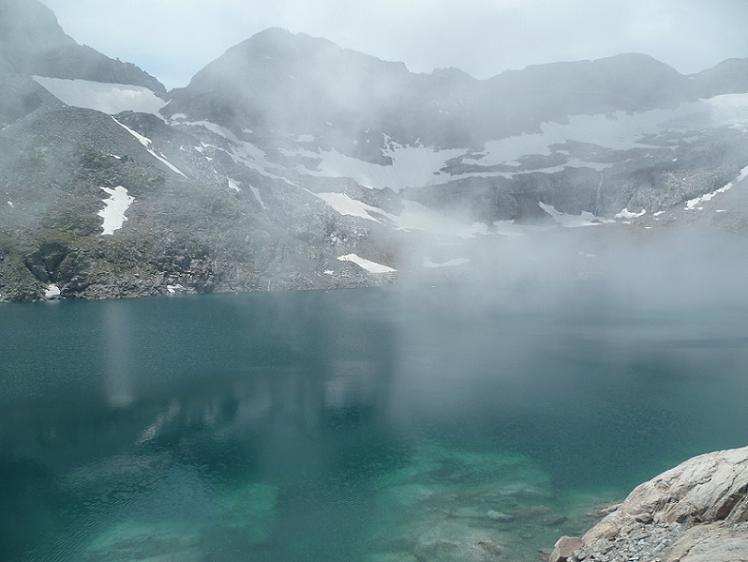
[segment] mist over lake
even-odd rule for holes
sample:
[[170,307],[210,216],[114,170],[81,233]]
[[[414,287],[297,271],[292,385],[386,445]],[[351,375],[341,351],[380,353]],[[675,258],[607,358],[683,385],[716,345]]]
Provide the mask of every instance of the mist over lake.
[[[468,308],[458,287],[440,286],[269,295],[163,298],[128,301],[6,306],[2,308],[0,470],[3,486],[0,540],[10,560],[206,560],[408,560],[417,555],[433,560],[485,560],[495,549],[511,560],[532,561],[560,535],[580,533],[591,524],[600,505],[621,499],[633,485],[696,453],[742,445],[748,425],[748,390],[744,367],[748,353],[748,309],[740,305],[682,309],[628,306],[581,291],[538,311],[499,299]],[[477,540],[486,552],[473,552]]]

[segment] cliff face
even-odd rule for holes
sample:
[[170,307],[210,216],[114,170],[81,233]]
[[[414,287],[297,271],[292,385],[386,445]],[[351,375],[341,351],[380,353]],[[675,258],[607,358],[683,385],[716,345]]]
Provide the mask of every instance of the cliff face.
[[550,558],[550,562],[571,562],[588,561],[611,562],[634,560],[660,560],[664,562],[738,562],[748,560],[748,447],[741,449],[719,452],[696,457],[636,488],[628,498],[581,538],[565,537],[559,540]]

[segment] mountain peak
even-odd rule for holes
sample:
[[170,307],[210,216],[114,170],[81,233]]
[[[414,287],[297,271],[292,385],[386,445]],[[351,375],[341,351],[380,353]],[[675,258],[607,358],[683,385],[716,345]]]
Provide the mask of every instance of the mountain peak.
[[250,37],[249,41],[262,41],[266,40],[289,39],[297,36],[298,35],[282,27],[274,26],[275,27],[270,27],[256,33]]
[[27,76],[38,75],[57,78],[82,79],[100,82],[121,83],[148,87],[156,93],[166,93],[163,85],[155,78],[136,66],[112,59],[87,46],[80,45],[64,32],[53,12],[38,0],[0,0],[0,51],[16,73]]
[[24,46],[27,50],[33,49],[38,50],[44,47],[75,44],[74,40],[65,34],[52,10],[37,0],[0,0],[0,43],[6,45],[11,44]]
[[460,81],[475,81],[476,79],[465,71],[455,67],[448,67],[444,68],[437,68],[432,71],[432,76],[449,80]]

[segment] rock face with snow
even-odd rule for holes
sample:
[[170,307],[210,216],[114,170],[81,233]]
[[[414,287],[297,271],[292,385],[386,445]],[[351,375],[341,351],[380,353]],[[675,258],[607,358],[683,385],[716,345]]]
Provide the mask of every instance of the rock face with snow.
[[389,62],[342,48],[326,40],[271,28],[236,46],[198,73],[186,88],[173,92],[167,114],[185,113],[195,120],[208,120],[239,131],[247,128],[262,134],[305,133],[324,138],[343,152],[352,152],[372,161],[382,161],[382,157],[371,150],[371,142],[379,143],[383,134],[403,145],[419,144],[444,148],[475,147],[488,140],[535,132],[544,121],[563,122],[569,115],[637,111],[674,107],[680,103],[698,99],[698,93],[691,81],[668,66],[644,55],[629,54],[597,60],[533,66],[521,71],[506,72],[488,80],[477,80],[455,70],[423,74],[410,73],[403,63]]
[[[553,232],[559,228],[604,227],[657,228],[676,219],[683,222],[740,193],[738,180],[748,161],[748,87],[723,77],[743,72],[737,62],[689,78],[646,55],[628,54],[599,60],[541,65],[479,81],[454,68],[416,75],[400,64],[343,49],[328,41],[277,29],[267,30],[234,47],[198,73],[187,87],[167,93],[158,81],[141,70],[80,45],[62,31],[53,13],[36,0],[0,0],[0,198],[0,266],[0,294],[4,300],[42,300],[52,284],[63,298],[99,298],[196,292],[350,287],[387,283],[414,270],[435,275],[477,263],[469,251],[477,239],[493,244],[527,232]],[[747,222],[736,212],[724,215],[733,231],[748,231]]]
[[656,560],[667,562],[733,562],[748,560],[748,447],[699,456],[637,487],[621,505],[616,508],[580,539],[562,538],[550,558],[551,562]]
[[460,212],[489,224],[498,220],[534,221],[545,216],[536,204],[543,202],[564,213],[611,217],[623,209],[658,211],[705,192],[705,182],[715,188],[728,182],[745,164],[746,132],[731,127],[748,116],[736,117],[723,99],[701,100],[705,92],[721,93],[708,76],[696,81],[645,55],[627,54],[598,60],[538,65],[480,81],[454,70],[415,75],[400,63],[387,62],[341,48],[325,40],[271,28],[234,47],[196,75],[188,87],[172,92],[164,113],[187,122],[213,123],[231,131],[235,137],[263,146],[277,165],[302,175],[300,181],[308,186],[312,178],[349,178],[364,188],[401,192],[403,197],[449,213]]

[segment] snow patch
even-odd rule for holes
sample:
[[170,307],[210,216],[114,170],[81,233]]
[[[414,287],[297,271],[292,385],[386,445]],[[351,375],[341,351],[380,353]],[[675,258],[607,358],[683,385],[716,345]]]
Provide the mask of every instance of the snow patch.
[[187,290],[184,286],[180,284],[175,284],[177,285],[167,285],[166,288],[169,294],[171,295],[183,292],[186,292]]
[[720,194],[727,192],[733,187],[733,183],[731,182],[714,191],[693,199],[686,201],[686,206],[684,210],[703,210],[703,204],[710,201]]
[[7,205],[12,208],[14,208],[14,203],[11,201],[7,201]]
[[152,156],[165,165],[174,172],[187,179],[187,176],[183,173],[175,166],[166,160],[163,156],[156,153],[153,149],[153,144],[151,140],[137,132],[131,129],[113,117],[112,118],[117,124],[128,132],[140,142]]
[[254,186],[250,185],[250,190],[252,191],[253,195],[262,208],[262,209],[266,210],[267,208],[265,203],[258,188]]
[[342,262],[348,262],[353,263],[363,269],[370,273],[376,274],[393,273],[397,271],[397,270],[385,265],[379,264],[362,258],[355,254],[350,254],[336,258]]
[[703,210],[703,204],[713,200],[718,195],[726,192],[732,189],[736,184],[741,182],[748,178],[748,166],[745,166],[739,173],[735,180],[726,184],[726,185],[711,192],[690,200],[686,202],[686,206],[684,210]]
[[233,190],[237,192],[241,192],[240,182],[237,181],[232,178],[228,178],[228,187]]
[[376,216],[372,216],[370,212],[380,216],[386,216],[393,219],[393,216],[378,208],[351,198],[347,194],[332,192],[330,193],[320,193],[315,195],[320,199],[324,201],[331,207],[340,214],[346,216],[352,216],[376,222],[381,222]]
[[101,189],[111,197],[103,201],[105,207],[96,214],[103,219],[103,229],[102,236],[115,234],[113,233],[122,228],[125,221],[129,219],[124,215],[134,201],[133,197],[129,195],[128,190],[121,186],[118,186],[113,189],[102,187]]
[[59,299],[61,295],[61,291],[59,287],[54,284],[50,284],[46,289],[44,295],[45,299],[52,300]]
[[125,111],[148,113],[161,117],[159,111],[168,103],[156,95],[153,91],[145,87],[122,84],[97,82],[78,79],[65,79],[37,76],[33,76],[34,80],[62,102],[69,106],[90,109],[113,115]]
[[313,195],[323,200],[335,210],[342,215],[354,216],[380,223],[385,219],[393,228],[403,231],[419,231],[434,235],[439,237],[469,239],[488,234],[490,230],[486,224],[478,222],[470,222],[442,214],[414,201],[402,200],[403,210],[400,215],[396,215],[354,199],[345,194],[337,193],[321,193]]
[[615,215],[616,219],[628,220],[632,220],[643,216],[648,212],[644,209],[639,212],[633,212],[628,209],[629,208],[625,208]]
[[743,181],[748,178],[748,166],[746,166],[746,167],[742,169],[735,181],[738,183]]
[[448,161],[466,153],[463,149],[438,150],[432,147],[416,146],[404,146],[393,143],[383,151],[383,156],[388,157],[392,160],[392,165],[385,165],[368,162],[345,155],[334,149],[313,154],[321,160],[316,170],[302,170],[307,174],[322,177],[347,177],[370,189],[379,189],[390,188],[397,191],[410,187],[420,187],[440,183],[438,171],[444,167]]

